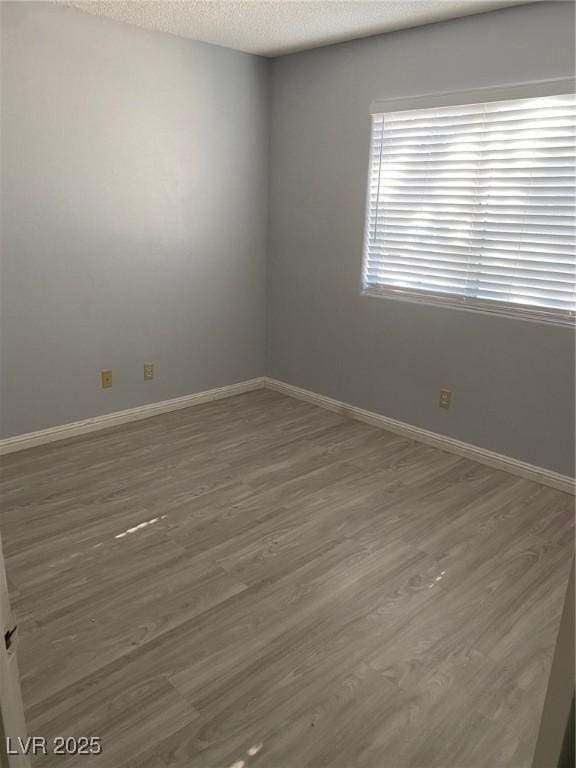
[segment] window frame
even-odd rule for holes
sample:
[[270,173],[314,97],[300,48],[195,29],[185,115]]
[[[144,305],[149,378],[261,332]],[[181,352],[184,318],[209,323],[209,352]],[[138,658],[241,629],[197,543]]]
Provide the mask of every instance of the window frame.
[[[381,298],[453,309],[508,318],[574,328],[576,323],[576,311],[561,313],[553,309],[444,293],[440,291],[411,290],[383,284],[366,286],[364,274],[366,259],[366,240],[369,235],[367,224],[370,190],[370,163],[372,144],[372,125],[370,126],[367,156],[368,160],[366,174],[366,192],[364,208],[360,285],[360,295],[371,298]],[[371,124],[373,114],[431,108],[455,106],[464,106],[470,104],[559,95],[574,94],[576,89],[576,77],[561,78],[479,88],[462,91],[451,91],[422,94],[405,97],[378,99],[372,102],[370,110]]]

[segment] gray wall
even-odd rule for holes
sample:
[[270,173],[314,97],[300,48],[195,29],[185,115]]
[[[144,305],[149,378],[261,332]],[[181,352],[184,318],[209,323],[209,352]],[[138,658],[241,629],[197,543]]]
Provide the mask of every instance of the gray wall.
[[[2,350],[2,436],[8,436],[244,380],[264,374],[265,287],[268,114],[268,63],[260,58],[104,20],[66,7],[24,2],[2,4]],[[112,390],[99,389],[99,370],[112,367],[115,381]],[[143,382],[143,362],[156,363],[156,381]]]
[[[570,329],[375,298],[360,297],[359,288],[369,134],[369,106],[373,99],[568,76],[574,74],[574,21],[572,4],[546,2],[347,43],[280,58],[273,63],[270,242],[268,273],[268,375],[382,414],[567,474],[573,474],[574,340]],[[447,413],[436,406],[440,387],[453,388],[453,405]]]
[[[546,2],[324,48],[271,61],[137,28],[44,3],[2,3],[2,420],[4,437],[248,379],[263,373],[399,419],[565,473],[573,472],[574,345],[570,330],[358,295],[369,131],[368,111],[372,99],[572,75],[574,68],[573,4]],[[437,407],[438,389],[453,387],[453,407],[446,413]],[[114,388],[99,389],[99,369],[114,369]],[[142,364],[156,363],[157,380],[143,382]],[[267,368],[265,364],[266,299],[268,303]],[[272,137],[269,157],[268,117],[270,105]],[[270,181],[270,219],[267,223],[268,177]],[[266,277],[266,227],[270,230]]]

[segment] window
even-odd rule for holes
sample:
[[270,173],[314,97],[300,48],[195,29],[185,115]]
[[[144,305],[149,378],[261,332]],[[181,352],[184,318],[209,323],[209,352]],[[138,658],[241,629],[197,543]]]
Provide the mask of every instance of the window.
[[576,312],[575,277],[575,178],[576,98],[571,94],[380,112],[373,113],[363,264],[363,293],[436,303],[560,323],[573,323]]

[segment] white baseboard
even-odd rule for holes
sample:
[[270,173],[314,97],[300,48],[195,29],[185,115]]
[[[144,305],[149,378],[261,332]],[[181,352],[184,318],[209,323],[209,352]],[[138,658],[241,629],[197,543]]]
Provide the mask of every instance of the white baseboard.
[[0,440],[0,455],[6,454],[112,427],[173,411],[228,397],[264,387],[264,377],[260,377],[238,383],[164,401],[157,402],[113,413],[95,417],[42,430],[15,436]]
[[169,400],[153,403],[130,409],[0,440],[0,455],[6,454],[116,426],[204,403],[225,398],[264,387],[387,430],[498,469],[574,494],[576,482],[573,478],[467,443],[420,428],[268,377],[260,377],[246,381]]
[[507,472],[573,494],[575,493],[575,480],[571,477],[506,456],[501,454],[399,421],[286,383],[266,377],[263,382],[267,388],[353,418],[415,440]]

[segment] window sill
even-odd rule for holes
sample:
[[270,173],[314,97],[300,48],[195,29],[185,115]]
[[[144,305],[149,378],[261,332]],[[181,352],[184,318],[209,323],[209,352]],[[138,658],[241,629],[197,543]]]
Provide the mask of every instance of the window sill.
[[370,286],[361,290],[361,296],[420,304],[506,318],[516,320],[541,323],[575,329],[576,318],[572,315],[560,315],[530,307],[523,307],[515,304],[494,302],[425,293],[420,294],[378,286]]

